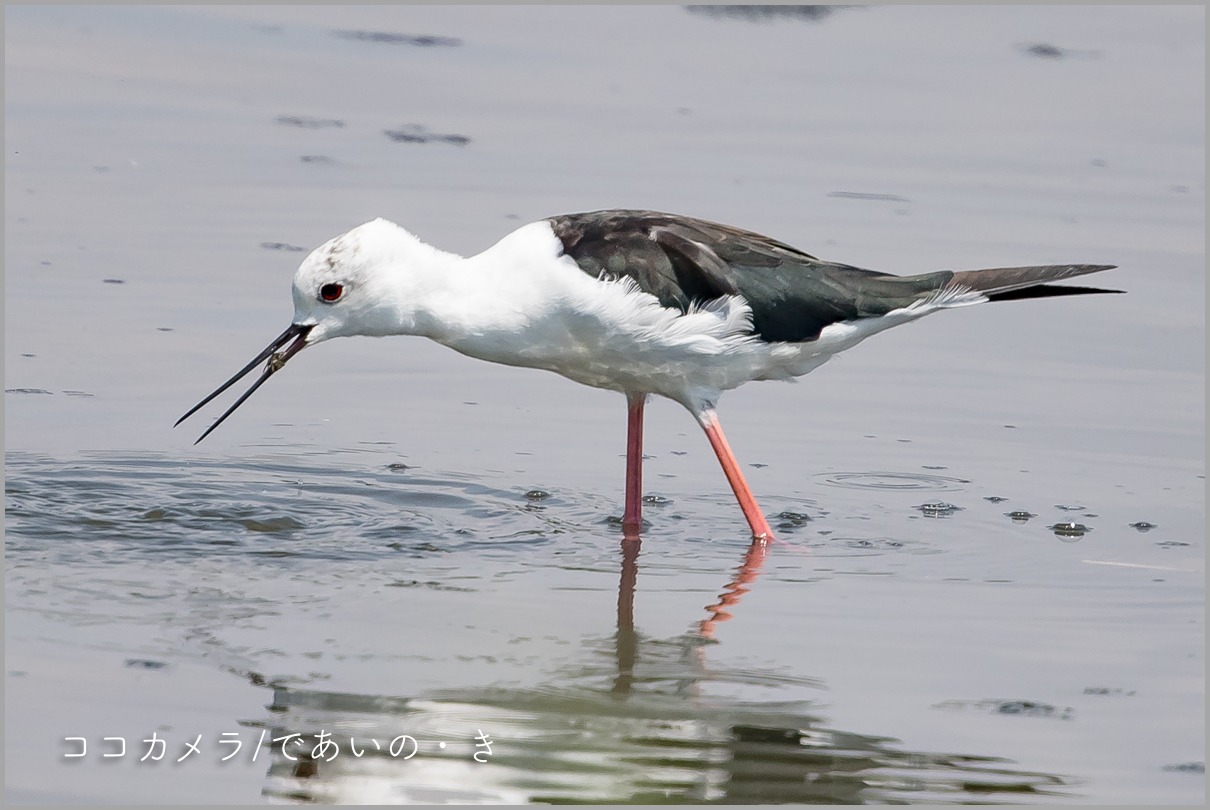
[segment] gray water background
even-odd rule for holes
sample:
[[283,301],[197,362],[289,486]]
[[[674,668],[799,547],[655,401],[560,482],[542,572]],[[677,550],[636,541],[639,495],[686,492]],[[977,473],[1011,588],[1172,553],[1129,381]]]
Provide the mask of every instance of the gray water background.
[[[700,801],[1198,803],[1204,799],[1204,9],[1197,7],[893,7],[731,14],[679,8],[5,7],[6,797],[11,801]],[[206,420],[172,431],[174,420],[289,323],[289,278],[305,250],[373,216],[389,217],[441,248],[472,254],[522,223],[556,213],[618,206],[671,210],[759,230],[827,258],[896,273],[1063,261],[1119,264],[1097,280],[1128,293],[955,310],[870,340],[794,385],[757,383],[726,395],[719,413],[763,507],[786,542],[753,559],[740,513],[693,419],[670,402],[648,408],[646,490],[652,497],[641,548],[620,544],[624,401],[545,373],[484,365],[418,339],[340,340],[304,353],[200,447],[190,445]],[[422,741],[419,755],[292,763],[276,748],[248,758],[263,731]],[[174,754],[161,763],[137,761],[156,729]],[[215,740],[238,731],[248,748],[228,763]],[[129,738],[127,757],[102,759],[106,735]],[[481,730],[496,742],[489,764],[471,759]],[[88,756],[67,760],[68,735],[87,738]],[[170,764],[200,734],[201,754]]]

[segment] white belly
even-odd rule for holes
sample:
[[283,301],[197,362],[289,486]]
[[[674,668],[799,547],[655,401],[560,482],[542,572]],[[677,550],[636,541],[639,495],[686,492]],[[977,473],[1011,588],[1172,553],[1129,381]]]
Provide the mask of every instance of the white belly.
[[462,352],[494,362],[550,370],[582,384],[627,393],[659,394],[692,407],[704,401],[714,401],[719,393],[753,380],[792,379],[815,369],[837,353],[886,328],[920,317],[932,308],[920,307],[895,311],[884,317],[829,325],[814,342],[769,343],[751,335],[751,310],[739,296],[724,297],[687,313],[661,306],[655,297],[642,292],[628,279],[603,282],[581,274],[586,284],[581,294],[566,295],[529,319],[523,330],[510,329],[479,334],[473,342],[459,341],[448,344]]

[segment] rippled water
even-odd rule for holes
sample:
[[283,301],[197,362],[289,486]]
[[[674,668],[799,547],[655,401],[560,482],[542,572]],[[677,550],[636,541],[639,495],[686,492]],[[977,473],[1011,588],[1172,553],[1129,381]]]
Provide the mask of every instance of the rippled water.
[[[1046,535],[1021,530],[955,479],[907,473],[836,474],[902,496],[899,505],[837,515],[827,500],[803,504],[774,523],[785,539],[766,549],[718,539],[709,509],[669,502],[646,543],[619,545],[613,499],[576,491],[535,498],[535,491],[495,486],[470,474],[420,473],[371,452],[356,459],[277,457],[230,462],[99,456],[63,461],[19,452],[7,457],[9,626],[21,631],[31,613],[89,631],[87,647],[115,650],[104,629],[121,624],[146,630],[133,645],[117,644],[128,670],[171,673],[184,659],[210,664],[266,692],[267,713],[239,716],[249,747],[262,731],[297,748],[267,747],[265,796],[324,801],[693,801],[894,802],[1079,797],[1085,785],[1077,773],[1037,770],[999,754],[990,740],[930,748],[836,724],[836,685],[801,656],[826,637],[825,649],[838,646],[837,629],[887,662],[929,654],[931,632],[895,641],[875,628],[891,594],[862,584],[871,577],[906,582],[933,622],[958,619],[944,604],[987,615],[977,623],[990,629],[1000,599],[970,601],[966,586],[1018,583],[1056,623],[1103,612],[1107,585],[1088,564],[1045,578],[1035,568]],[[1035,686],[1018,695],[977,694],[984,708],[953,693],[938,701],[902,672],[891,680],[925,712],[991,718],[1023,714],[1076,724],[1122,696],[1088,696],[1108,678],[1116,691],[1140,678],[1100,663],[1059,689]],[[1197,584],[1199,551],[1147,542],[1151,587],[1111,596],[1169,616]],[[909,505],[923,491],[956,492],[977,516],[957,513],[920,531]],[[1053,644],[1052,632],[1036,627],[1017,640],[993,642],[980,628],[964,681],[976,676],[992,642],[1020,652]],[[728,632],[737,614],[756,624],[754,645]],[[478,734],[496,743],[489,763],[474,762]],[[995,729],[1029,739],[1040,729]],[[799,643],[772,640],[793,626]],[[1117,536],[1137,533],[1114,515]],[[959,590],[920,592],[930,582]],[[320,743],[343,754],[328,761]],[[1055,694],[1071,705],[1046,703]]]
[[[32,456],[10,456],[7,483],[10,564],[8,586],[23,607],[85,626],[127,621],[154,625],[177,641],[158,651],[162,656],[201,655],[275,691],[268,716],[242,719],[280,739],[296,732],[307,742],[301,752],[278,747],[271,761],[265,795],[323,801],[523,800],[863,801],[1064,791],[1064,777],[1023,771],[996,758],[911,750],[891,740],[832,728],[816,702],[825,684],[790,671],[716,661],[708,642],[759,574],[766,551],[750,551],[734,578],[679,637],[650,638],[635,625],[638,545],[615,551],[607,506],[590,498],[541,499],[457,479],[281,460],[238,464],[172,462],[162,458],[92,459],[66,464]],[[472,669],[476,658],[491,664],[487,681],[464,687],[438,686],[385,696],[315,689],[348,654],[309,639],[273,634],[274,617],[321,620],[342,611],[351,598],[378,603],[378,621],[444,612],[453,601],[501,610],[540,578],[572,590],[617,588],[617,615],[570,650],[546,628],[511,627],[507,643],[481,638],[453,659]],[[817,541],[815,559],[905,550],[901,540],[834,538]],[[405,761],[379,749],[367,759],[350,758],[351,746],[388,745],[403,729],[421,752]],[[526,687],[499,686],[501,669],[530,673],[535,655],[554,663]],[[487,769],[474,762],[472,739],[486,727],[499,748]],[[268,626],[271,647],[254,649],[231,640],[254,625]],[[362,647],[359,666],[399,666],[399,654]],[[431,642],[416,657],[430,666],[450,666],[451,651]],[[347,753],[329,762],[312,754],[322,732]],[[699,591],[710,561],[698,559],[698,574],[662,586]],[[688,548],[663,549],[656,566],[682,569]],[[754,699],[760,689],[791,695],[776,701]],[[308,670],[291,670],[290,660],[309,659]]]
[[906,490],[947,491],[961,488],[970,482],[963,479],[920,473],[872,472],[847,472],[823,475],[824,482],[830,485],[849,488],[879,490]]
[[[1204,796],[1204,15],[1200,8],[948,7],[712,11],[675,8],[32,7],[6,8],[6,799],[31,802],[403,802],[1198,803]],[[795,385],[754,384],[726,396],[719,413],[779,541],[755,548],[700,430],[681,409],[660,401],[649,407],[643,540],[620,540],[624,402],[545,374],[478,363],[415,339],[336,341],[303,354],[201,446],[171,423],[286,325],[290,274],[305,249],[371,216],[394,217],[443,248],[476,251],[528,218],[629,204],[695,214],[770,233],[828,258],[899,272],[1051,261],[1116,262],[1106,280],[1128,294],[969,308],[875,338]],[[140,759],[153,735],[168,743],[164,760]]]

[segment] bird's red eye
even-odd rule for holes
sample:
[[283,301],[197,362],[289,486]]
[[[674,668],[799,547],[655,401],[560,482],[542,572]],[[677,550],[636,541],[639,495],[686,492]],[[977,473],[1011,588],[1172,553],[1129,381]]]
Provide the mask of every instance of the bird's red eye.
[[328,302],[334,302],[340,299],[343,294],[343,285],[336,283],[330,283],[323,285],[320,289],[320,296],[323,301]]

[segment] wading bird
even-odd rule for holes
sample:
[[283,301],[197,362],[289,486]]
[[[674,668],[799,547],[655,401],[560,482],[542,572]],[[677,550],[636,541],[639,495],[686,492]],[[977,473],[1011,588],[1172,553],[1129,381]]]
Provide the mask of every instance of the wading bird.
[[807,373],[871,335],[944,309],[985,302],[1118,291],[1050,283],[1108,269],[1113,265],[1047,265],[899,276],[821,260],[783,242],[751,232],[698,219],[640,210],[609,210],[551,217],[519,228],[482,253],[466,258],[432,248],[396,224],[377,218],[321,245],[303,261],[293,280],[294,317],[292,324],[243,369],[178,420],[177,425],[267,360],[259,379],[197,439],[199,443],[302,348],[339,336],[422,335],[473,357],[504,364],[550,370],[582,384],[624,393],[629,408],[623,532],[635,536],[641,527],[642,411],[649,395],[664,396],[686,406],[703,428],[756,540],[772,539],[772,530],[753,497],[720,426],[715,407],[722,392],[753,380],[791,379]]

